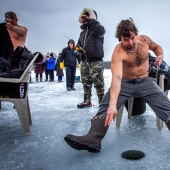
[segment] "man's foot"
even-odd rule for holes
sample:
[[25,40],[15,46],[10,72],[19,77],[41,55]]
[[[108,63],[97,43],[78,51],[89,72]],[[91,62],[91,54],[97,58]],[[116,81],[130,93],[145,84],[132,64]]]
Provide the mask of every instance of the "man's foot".
[[85,101],[83,102],[78,104],[77,107],[79,108],[92,107],[91,101],[87,102]]
[[71,91],[71,87],[67,87],[67,90],[70,91]]
[[72,90],[76,90],[73,86],[71,89]]
[[65,137],[64,138],[64,139],[68,145],[77,150],[87,150],[89,152],[95,153],[99,153],[101,148],[101,146],[98,146],[94,144],[84,143],[76,139],[76,136],[72,135],[68,134],[70,135],[68,135]]

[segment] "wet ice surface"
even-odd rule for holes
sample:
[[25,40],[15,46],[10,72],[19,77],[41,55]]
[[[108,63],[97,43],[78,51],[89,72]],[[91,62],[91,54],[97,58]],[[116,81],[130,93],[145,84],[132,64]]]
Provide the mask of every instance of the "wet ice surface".
[[[32,77],[34,83],[29,84],[29,99],[33,125],[30,126],[31,132],[30,136],[25,136],[22,129],[18,116],[15,110],[12,103],[2,102],[2,108],[0,111],[0,170],[82,170],[126,170],[124,169],[133,170],[170,170],[170,152],[169,145],[170,133],[165,125],[163,131],[158,131],[156,124],[156,119],[155,115],[147,105],[147,110],[143,115],[135,116],[128,120],[126,110],[124,110],[122,121],[119,130],[115,126],[115,122],[112,123],[105,137],[102,142],[102,148],[100,153],[89,153],[86,151],[77,151],[68,146],[63,139],[66,134],[70,133],[78,135],[84,135],[89,130],[90,124],[90,120],[96,113],[98,109],[98,103],[95,89],[93,87],[93,94],[92,98],[93,108],[77,109],[76,105],[83,100],[83,91],[81,82],[75,84],[76,91],[66,91],[64,78],[64,83],[50,82],[35,83],[34,74],[33,72]],[[121,157],[122,152],[131,149],[140,150],[144,152],[146,155],[142,160],[126,160]],[[105,90],[107,90],[110,85],[110,81],[111,75],[110,70],[105,70],[104,74],[105,78]],[[79,75],[79,69],[76,74]]]

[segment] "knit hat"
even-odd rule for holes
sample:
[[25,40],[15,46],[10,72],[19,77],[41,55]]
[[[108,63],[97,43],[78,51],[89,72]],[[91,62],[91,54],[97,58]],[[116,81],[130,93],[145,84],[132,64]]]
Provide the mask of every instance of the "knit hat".
[[8,12],[6,12],[5,15],[5,21],[10,22],[14,19],[18,18],[17,17],[17,16],[14,12],[10,11]]

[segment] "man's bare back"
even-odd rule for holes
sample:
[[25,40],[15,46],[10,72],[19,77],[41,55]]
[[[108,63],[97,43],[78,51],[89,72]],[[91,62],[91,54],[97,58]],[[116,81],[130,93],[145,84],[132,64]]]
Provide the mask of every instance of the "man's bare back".
[[[25,35],[26,29],[26,28],[22,26],[16,25],[18,26],[14,26],[13,25],[12,30],[7,28],[9,34],[13,45],[14,47],[14,52],[15,50],[18,46],[24,47],[26,39],[26,33]],[[24,35],[23,33],[24,30]]]
[[8,12],[6,12],[5,15],[6,27],[12,42],[14,48],[14,52],[15,50],[18,46],[23,47],[24,47],[26,39],[27,32],[27,28],[23,26],[18,25],[18,20],[17,16],[14,12],[10,11]]

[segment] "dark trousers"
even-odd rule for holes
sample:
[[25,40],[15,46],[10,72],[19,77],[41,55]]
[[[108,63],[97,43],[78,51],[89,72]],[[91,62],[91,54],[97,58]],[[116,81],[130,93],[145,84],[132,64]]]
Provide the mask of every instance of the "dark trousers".
[[54,70],[48,70],[49,76],[51,81],[54,81]]
[[46,71],[45,69],[45,76],[47,81],[48,79],[48,74],[49,74],[47,69]]
[[42,73],[36,73],[36,79],[38,79],[38,75],[40,75],[40,79],[42,79]]
[[68,87],[72,87],[70,88],[74,87],[75,78],[76,70],[76,66],[67,66],[66,69],[66,86]]
[[[147,103],[160,119],[161,119],[167,124],[168,121],[170,121],[170,101],[166,95],[162,90],[157,84],[156,79],[151,77],[144,77],[146,78],[141,78],[133,79],[123,78],[121,84],[121,89],[118,97],[117,104],[117,109],[119,109],[127,100],[129,98],[133,96],[137,96],[143,98]],[[100,105],[100,107],[98,111],[97,116],[101,115],[105,115],[106,117],[108,106],[109,108],[110,96],[110,88],[107,93],[104,96]]]
[[62,76],[60,74],[58,77],[58,81],[62,81]]

